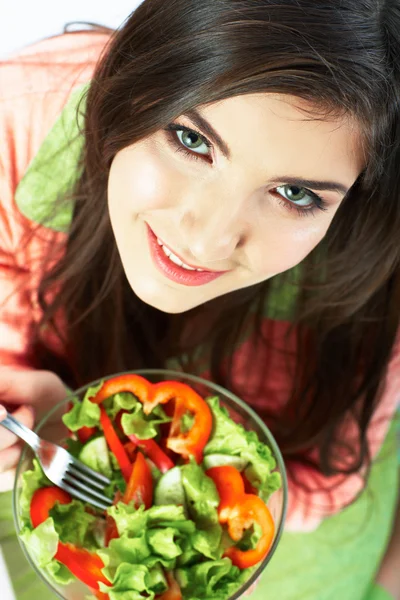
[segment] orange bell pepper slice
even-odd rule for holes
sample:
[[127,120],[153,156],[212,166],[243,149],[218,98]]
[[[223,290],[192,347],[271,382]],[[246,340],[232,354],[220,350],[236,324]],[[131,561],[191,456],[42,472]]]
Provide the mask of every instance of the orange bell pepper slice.
[[[109,585],[109,580],[101,573],[104,565],[100,557],[91,553],[85,549],[77,547],[71,544],[59,542],[54,558],[66,566],[71,572],[75,576],[92,589],[99,590],[99,582]],[[50,515],[50,511],[58,501],[61,504],[68,504],[72,501],[72,497],[65,491],[55,486],[37,489],[33,495],[30,507],[30,514],[32,525],[35,528],[45,521]]]
[[218,509],[219,520],[221,524],[227,524],[230,537],[236,542],[240,541],[245,530],[250,528],[254,524],[258,524],[262,531],[259,541],[254,549],[242,550],[233,545],[225,551],[224,556],[230,558],[233,564],[242,569],[252,567],[265,558],[270,548],[274,537],[275,525],[271,514],[268,508],[261,498],[256,495],[245,493],[245,486],[240,472],[232,466],[213,467],[205,472],[214,481],[220,498]]
[[143,504],[147,510],[152,505],[153,489],[153,482],[150,468],[147,463],[142,453],[138,452],[126,490],[122,501],[127,504],[133,503],[136,508]]
[[[174,381],[166,381],[152,384],[140,375],[120,375],[106,381],[91,401],[99,404],[111,395],[122,392],[131,392],[143,403],[144,411],[148,415],[159,404],[166,404],[173,400],[175,401],[174,413],[167,441],[167,447],[187,459],[192,455],[201,463],[203,450],[210,436],[212,428],[212,413],[206,402],[189,386],[183,383]],[[181,429],[181,420],[186,411],[194,415],[194,423],[190,430],[184,433]]]

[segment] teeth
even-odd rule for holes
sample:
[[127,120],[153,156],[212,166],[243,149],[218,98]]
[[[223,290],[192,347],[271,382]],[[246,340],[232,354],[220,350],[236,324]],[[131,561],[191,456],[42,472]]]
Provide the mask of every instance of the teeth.
[[200,268],[196,269],[184,263],[174,254],[165,246],[163,244],[160,239],[157,239],[157,242],[161,247],[164,253],[174,264],[187,270],[203,272],[204,270]]

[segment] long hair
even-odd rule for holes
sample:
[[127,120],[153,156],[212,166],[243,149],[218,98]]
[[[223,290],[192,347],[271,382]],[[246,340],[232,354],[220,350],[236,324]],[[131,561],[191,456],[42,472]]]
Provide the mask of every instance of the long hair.
[[[46,356],[40,338],[41,327],[53,325],[60,310],[66,323],[65,361],[72,384],[79,385],[106,374],[132,368],[164,366],[169,357],[186,355],[186,369],[197,347],[206,347],[211,377],[229,388],[234,387],[230,357],[245,331],[273,354],[268,331],[260,326],[261,315],[270,298],[271,281],[221,297],[183,315],[168,315],[145,304],[131,290],[125,276],[112,232],[107,207],[107,182],[111,161],[118,151],[145,138],[196,106],[242,94],[278,92],[300,97],[316,108],[308,118],[321,118],[331,115],[351,116],[362,128],[366,165],[341,205],[322,244],[302,262],[293,283],[296,360],[292,390],[282,410],[264,414],[285,455],[309,461],[308,450],[318,448],[318,468],[327,474],[356,472],[369,457],[365,435],[377,404],[399,322],[400,292],[399,262],[400,200],[400,3],[380,0],[278,0],[146,0],[111,38],[98,64],[87,93],[81,175],[74,190],[74,213],[64,257],[43,277],[39,292],[44,316],[36,335],[35,356]],[[349,414],[357,424],[358,438],[350,450],[351,460],[343,464],[338,430]],[[206,315],[209,327],[198,328],[192,347],[182,342],[187,326]],[[48,292],[56,285],[58,293],[50,302]],[[258,378],[268,378],[268,361]],[[43,357],[41,366],[50,364]]]

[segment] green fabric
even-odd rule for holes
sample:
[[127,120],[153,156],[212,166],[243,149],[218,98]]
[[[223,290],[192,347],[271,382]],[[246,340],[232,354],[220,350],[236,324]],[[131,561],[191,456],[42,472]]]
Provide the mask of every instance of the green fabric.
[[57,231],[67,231],[71,222],[73,205],[68,200],[64,202],[55,210],[55,200],[66,198],[71,191],[79,173],[78,166],[83,146],[83,137],[81,130],[83,125],[85,93],[88,85],[75,89],[71,95],[67,104],[27,169],[16,190],[15,199],[17,205],[22,214],[32,221],[42,224]]
[[292,533],[284,532],[281,541],[256,590],[250,600],[264,600],[268,598],[283,600],[364,600],[383,555],[390,534],[399,486],[396,439],[396,426],[394,422],[373,466],[367,487],[356,501],[340,513],[324,521],[317,530],[311,533]]
[[[276,551],[250,600],[336,600],[390,600],[384,591],[374,587],[375,596],[371,596],[370,586],[383,554],[390,533],[398,486],[398,469],[394,426],[393,425],[373,466],[367,488],[353,504],[340,513],[324,521],[318,529],[311,533],[284,533]],[[42,600],[56,600],[54,596],[35,575],[24,557],[14,533],[11,512],[11,493],[0,494],[0,542],[16,593],[17,600],[30,600],[37,596]]]
[[371,586],[371,587],[365,599],[366,600],[394,600],[393,596],[387,592],[384,588],[375,584],[375,585]]

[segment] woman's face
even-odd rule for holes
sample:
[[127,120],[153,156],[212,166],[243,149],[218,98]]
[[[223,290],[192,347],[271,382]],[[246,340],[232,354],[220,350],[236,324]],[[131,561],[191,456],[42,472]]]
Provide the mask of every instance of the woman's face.
[[122,263],[132,289],[145,302],[167,313],[180,313],[227,293],[261,282],[300,263],[323,238],[341,202],[363,167],[363,158],[358,127],[349,120],[310,120],[301,109],[307,106],[297,98],[281,95],[256,94],[231,98],[201,107],[194,113],[183,115],[163,130],[118,152],[111,165],[108,193],[110,217]]

